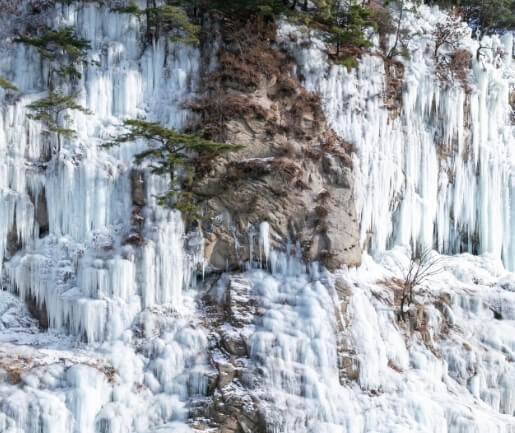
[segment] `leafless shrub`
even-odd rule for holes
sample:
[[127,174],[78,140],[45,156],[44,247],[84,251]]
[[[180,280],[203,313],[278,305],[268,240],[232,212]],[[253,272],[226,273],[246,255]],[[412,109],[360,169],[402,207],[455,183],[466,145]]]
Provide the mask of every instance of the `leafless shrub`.
[[446,46],[453,50],[457,50],[460,42],[466,34],[466,29],[462,24],[461,18],[457,14],[451,15],[442,23],[437,23],[433,32],[433,34],[435,41],[434,58],[437,59],[441,47]]
[[[461,17],[457,14],[449,16],[444,22],[437,24],[433,33],[435,44],[433,55],[436,63],[436,74],[442,83],[451,84],[454,80],[458,80],[467,93],[470,91],[467,80],[468,73],[471,63],[471,55],[467,50],[459,48],[460,42],[466,34],[466,29],[462,24]],[[446,47],[449,54],[440,52],[442,47]]]
[[405,274],[401,288],[402,290],[399,311],[399,316],[404,322],[405,318],[405,313],[404,309],[405,305],[410,306],[413,302],[415,288],[436,275],[442,272],[443,257],[433,254],[431,249],[427,248],[422,250],[417,255],[416,251],[412,254],[409,266]]
[[11,0],[6,0],[1,3],[0,4],[0,13],[3,14],[10,14],[19,15],[20,13],[19,9],[17,4],[18,2]]
[[378,4],[374,5],[371,5],[371,9],[375,11],[374,18],[378,26],[378,32],[384,34],[393,34],[396,30],[396,26],[392,16],[389,9],[382,6]]
[[466,49],[458,49],[449,56],[440,56],[437,62],[436,69],[436,74],[442,83],[450,85],[456,80],[460,82],[463,89],[468,93],[470,92],[470,87],[468,83],[468,76],[471,64],[471,55]]

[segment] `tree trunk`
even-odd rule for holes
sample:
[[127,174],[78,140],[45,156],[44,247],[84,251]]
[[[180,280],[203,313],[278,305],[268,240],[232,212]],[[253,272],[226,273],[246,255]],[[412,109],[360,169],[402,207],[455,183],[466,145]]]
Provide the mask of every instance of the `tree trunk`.
[[404,10],[404,0],[400,1],[400,10],[398,22],[397,27],[396,36],[394,44],[387,56],[388,58],[392,58],[396,51],[400,35],[400,32],[401,26]]

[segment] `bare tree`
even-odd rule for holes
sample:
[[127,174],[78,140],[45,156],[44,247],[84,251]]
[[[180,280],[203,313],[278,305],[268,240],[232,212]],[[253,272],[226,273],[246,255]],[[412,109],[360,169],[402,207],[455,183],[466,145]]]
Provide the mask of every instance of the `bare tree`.
[[401,26],[403,22],[403,17],[405,10],[405,2],[404,0],[400,0],[399,3],[399,13],[396,26],[396,34],[395,38],[394,43],[387,56],[390,59],[397,54],[397,47],[401,33]]
[[[464,90],[469,94],[470,88],[468,84],[468,76],[471,64],[471,56],[467,49],[459,48],[461,40],[465,37],[467,31],[458,12],[455,12],[444,21],[436,24],[433,34],[435,45],[433,55],[435,63],[435,73],[443,85],[451,86],[457,78],[461,84]],[[443,47],[447,48],[447,52],[441,52]]]
[[408,307],[412,304],[414,296],[414,289],[429,279],[442,272],[443,258],[436,254],[435,255],[429,247],[418,252],[415,249],[412,253],[409,266],[405,274],[402,286],[402,290],[401,301],[399,309],[399,316],[403,321],[405,320],[404,311],[404,306],[407,305]]
[[434,58],[438,59],[438,53],[440,48],[445,45],[449,47],[454,51],[458,49],[459,42],[461,41],[466,34],[466,29],[463,25],[462,19],[459,15],[455,14],[448,17],[444,22],[436,24],[433,34],[435,41]]

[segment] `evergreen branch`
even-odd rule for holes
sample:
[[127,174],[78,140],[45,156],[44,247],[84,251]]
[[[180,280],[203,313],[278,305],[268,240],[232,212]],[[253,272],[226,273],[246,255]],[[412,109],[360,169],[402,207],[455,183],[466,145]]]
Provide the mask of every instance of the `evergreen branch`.
[[17,92],[18,90],[18,88],[13,84],[2,77],[0,75],[0,87],[5,90]]

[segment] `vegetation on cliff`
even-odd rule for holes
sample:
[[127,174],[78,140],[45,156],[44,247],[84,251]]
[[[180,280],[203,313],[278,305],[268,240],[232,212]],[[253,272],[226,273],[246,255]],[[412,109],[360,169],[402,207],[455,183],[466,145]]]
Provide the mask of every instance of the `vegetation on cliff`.
[[434,3],[444,7],[455,7],[459,9],[464,19],[477,29],[479,34],[486,34],[502,30],[511,30],[515,29],[515,0],[436,0],[428,3]]
[[0,87],[6,91],[12,91],[17,92],[18,90],[18,88],[13,84],[1,76],[0,77]]
[[57,138],[57,146],[56,153],[59,154],[61,147],[61,137],[69,137],[73,138],[77,135],[75,130],[65,126],[65,122],[69,120],[69,116],[64,113],[68,110],[72,110],[79,111],[85,114],[91,114],[90,110],[80,105],[76,101],[79,93],[66,94],[59,89],[54,92],[50,91],[47,97],[42,98],[26,106],[32,112],[27,116],[31,119],[40,121],[46,126],[48,131],[56,134]]
[[205,158],[213,157],[222,153],[239,150],[241,146],[225,143],[215,142],[204,138],[199,134],[187,134],[178,132],[173,129],[167,128],[158,123],[135,119],[131,119],[124,122],[127,132],[115,137],[113,141],[106,143],[103,147],[110,147],[141,139],[147,141],[149,145],[148,149],[135,155],[135,159],[138,164],[149,160],[151,172],[158,175],[168,175],[170,179],[170,187],[168,191],[156,197],[161,205],[167,205],[182,211],[187,218],[194,218],[198,216],[199,210],[195,202],[195,197],[191,190],[195,177],[196,159],[200,156]]
[[18,36],[12,40],[16,43],[20,43],[35,47],[43,58],[51,62],[52,66],[52,72],[56,72],[60,76],[71,80],[80,79],[82,75],[79,68],[80,63],[92,63],[88,58],[87,51],[92,47],[89,41],[78,36],[72,27],[67,26],[56,29],[44,27],[42,31],[38,31],[34,34],[25,33]]
[[144,9],[139,8],[134,2],[130,2],[127,6],[118,6],[111,8],[111,11],[124,14],[131,14],[140,18],[144,16],[146,19],[146,33],[147,39],[156,38],[163,34],[169,34],[172,40],[187,43],[199,44],[199,37],[200,27],[192,22],[189,18],[185,10],[174,5],[166,4],[158,6],[154,4]]
[[[367,28],[378,30],[380,20],[384,19],[383,15],[376,15],[377,11],[352,1],[342,3],[335,0],[316,0],[311,2],[292,0],[181,0],[158,6],[151,2],[147,8],[142,9],[132,2],[110,8],[115,12],[134,15],[140,18],[145,17],[147,28],[146,35],[148,39],[164,34],[170,34],[173,40],[198,44],[199,40],[200,26],[193,21],[207,12],[220,14],[228,18],[245,21],[259,15],[269,20],[284,18],[321,30],[326,34],[326,42],[335,46],[338,60],[349,67],[357,66],[356,56],[363,50],[372,46],[366,35]],[[185,10],[189,11],[193,19],[189,18]]]

